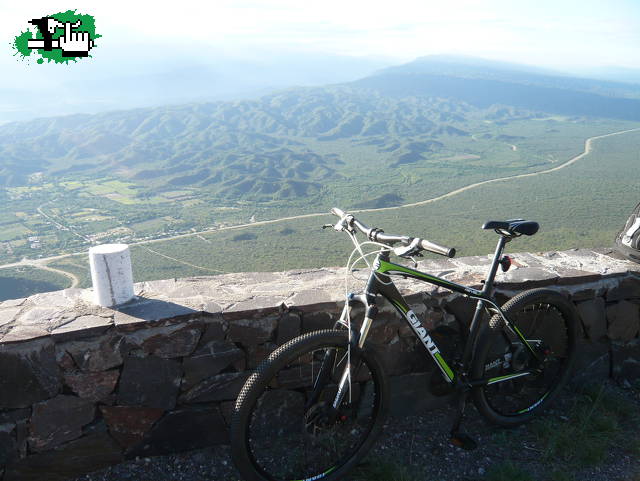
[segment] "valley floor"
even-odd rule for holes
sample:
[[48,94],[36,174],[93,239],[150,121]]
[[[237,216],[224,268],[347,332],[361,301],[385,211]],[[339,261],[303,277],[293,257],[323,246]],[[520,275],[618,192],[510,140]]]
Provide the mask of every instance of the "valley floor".
[[[489,218],[529,217],[541,222],[543,230],[533,238],[518,240],[513,250],[556,250],[574,247],[589,247],[611,244],[615,231],[622,226],[631,207],[637,202],[634,176],[638,176],[637,157],[640,150],[640,128],[633,128],[591,137],[585,140],[583,152],[558,165],[540,171],[501,177],[473,183],[437,196],[398,206],[352,210],[369,225],[384,226],[386,231],[425,236],[437,242],[455,246],[462,255],[483,254],[492,250],[493,237],[478,230],[478,225]],[[319,226],[334,221],[328,213],[309,213],[274,219],[243,223],[130,243],[134,262],[134,278],[139,281],[168,277],[185,277],[243,270],[258,271],[274,271],[342,264],[350,249],[346,240],[319,230]],[[58,288],[91,286],[86,252],[19,261],[0,265],[1,300]],[[620,176],[607,164],[616,166],[624,175]],[[412,231],[405,232],[408,224]]]

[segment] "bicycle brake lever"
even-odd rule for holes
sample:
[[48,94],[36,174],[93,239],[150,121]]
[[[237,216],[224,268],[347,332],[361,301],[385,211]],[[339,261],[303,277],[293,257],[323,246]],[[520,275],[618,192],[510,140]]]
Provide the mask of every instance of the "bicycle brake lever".
[[393,249],[394,254],[400,257],[410,257],[418,254],[417,248],[420,242],[420,238],[414,238],[411,243],[407,246],[403,246],[394,248]]
[[340,232],[344,230],[351,232],[352,230],[350,227],[350,222],[349,218],[353,217],[348,214],[347,214],[339,220],[336,224],[331,226],[337,231]]

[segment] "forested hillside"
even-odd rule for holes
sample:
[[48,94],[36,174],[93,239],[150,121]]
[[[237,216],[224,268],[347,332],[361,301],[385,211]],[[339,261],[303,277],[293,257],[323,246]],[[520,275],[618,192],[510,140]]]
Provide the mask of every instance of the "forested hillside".
[[432,198],[476,182],[551,169],[583,151],[585,138],[636,127],[640,118],[640,86],[562,77],[546,71],[440,57],[420,59],[407,65],[386,69],[359,81],[323,87],[293,88],[252,100],[201,103],[39,119],[0,125],[0,257],[7,263],[18,259],[82,251],[94,243],[144,241],[232,225],[327,210],[335,204],[349,209],[390,207]]
[[265,97],[257,101],[225,102],[115,112],[96,115],[81,115],[11,124],[0,127],[0,156],[3,160],[0,181],[5,186],[28,185],[32,175],[41,171],[44,178],[61,179],[73,176],[101,177],[113,175],[154,190],[188,186],[205,188],[223,197],[267,194],[276,198],[306,195],[319,189],[323,181],[340,177],[340,166],[346,162],[339,154],[328,154],[308,143],[305,139],[326,142],[347,139],[358,145],[368,145],[388,159],[388,166],[409,163],[442,152],[456,153],[443,138],[470,136],[469,128],[486,118],[508,120],[532,118],[534,114],[513,109],[478,109],[458,100],[423,97],[389,98],[372,89],[365,90],[350,86],[296,89]]

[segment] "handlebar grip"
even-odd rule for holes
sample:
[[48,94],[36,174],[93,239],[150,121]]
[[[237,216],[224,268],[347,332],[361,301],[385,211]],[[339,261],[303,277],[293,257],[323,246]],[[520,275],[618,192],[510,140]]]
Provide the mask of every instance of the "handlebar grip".
[[437,244],[424,239],[420,240],[420,247],[425,250],[451,258],[455,257],[456,249],[443,246]]
[[335,207],[331,209],[331,213],[337,216],[338,217],[343,218],[346,214],[345,212],[340,209],[336,207]]

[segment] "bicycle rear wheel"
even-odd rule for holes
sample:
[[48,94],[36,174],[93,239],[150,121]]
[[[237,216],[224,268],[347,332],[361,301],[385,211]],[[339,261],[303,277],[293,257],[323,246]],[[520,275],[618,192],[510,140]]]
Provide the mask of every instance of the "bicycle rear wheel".
[[502,309],[509,320],[521,332],[535,353],[535,357],[514,332],[510,329],[499,315],[494,315],[479,335],[471,372],[474,380],[482,379],[487,383],[473,388],[473,399],[480,413],[493,423],[508,426],[512,426],[528,421],[538,412],[544,409],[566,382],[570,374],[575,355],[578,320],[578,316],[572,303],[557,292],[547,289],[534,289],[517,295],[505,304]]
[[[348,331],[326,330],[314,332],[298,337],[274,351],[269,357],[246,382],[237,399],[231,429],[232,454],[236,466],[247,481],[287,481],[338,480],[365,455],[382,428],[388,403],[388,389],[386,377],[378,360],[367,350],[347,353]],[[352,379],[348,383],[340,404],[334,408],[339,382],[347,371]]]

